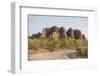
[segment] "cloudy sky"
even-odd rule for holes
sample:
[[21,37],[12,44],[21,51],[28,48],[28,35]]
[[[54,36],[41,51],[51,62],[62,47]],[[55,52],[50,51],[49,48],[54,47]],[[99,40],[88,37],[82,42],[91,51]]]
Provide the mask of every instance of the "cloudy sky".
[[42,32],[42,29],[47,27],[51,27],[55,25],[59,27],[63,26],[64,28],[65,26],[66,30],[71,27],[71,28],[76,29],[77,29],[81,30],[84,35],[85,33],[85,35],[88,39],[88,17],[84,17],[74,16],[45,16],[39,15],[41,16],[37,15],[29,15],[28,18],[28,22],[29,20],[28,25],[29,28],[28,31],[29,29],[28,34],[29,36],[35,33]]

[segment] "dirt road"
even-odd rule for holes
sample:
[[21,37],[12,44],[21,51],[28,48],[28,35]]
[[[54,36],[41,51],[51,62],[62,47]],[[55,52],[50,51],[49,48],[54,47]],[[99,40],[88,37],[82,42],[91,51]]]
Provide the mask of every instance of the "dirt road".
[[73,55],[76,53],[76,50],[66,49],[67,50],[55,51],[51,52],[47,51],[49,52],[37,53],[33,54],[35,53],[29,53],[28,55],[28,59],[29,61],[36,60],[49,60],[62,59],[70,59],[76,56]]

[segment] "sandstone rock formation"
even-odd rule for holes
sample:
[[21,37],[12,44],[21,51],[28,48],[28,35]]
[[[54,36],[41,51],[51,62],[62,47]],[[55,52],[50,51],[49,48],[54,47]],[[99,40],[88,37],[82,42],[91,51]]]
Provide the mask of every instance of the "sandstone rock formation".
[[42,31],[42,33],[38,32],[40,33],[34,34],[31,36],[34,38],[41,38],[39,37],[53,39],[62,38],[66,38],[69,37],[67,38],[78,39],[86,39],[86,38],[84,34],[82,34],[81,30],[77,29],[74,29],[70,28],[66,31],[67,30],[63,27],[60,27],[60,28],[57,26],[53,26],[49,28],[44,28]]

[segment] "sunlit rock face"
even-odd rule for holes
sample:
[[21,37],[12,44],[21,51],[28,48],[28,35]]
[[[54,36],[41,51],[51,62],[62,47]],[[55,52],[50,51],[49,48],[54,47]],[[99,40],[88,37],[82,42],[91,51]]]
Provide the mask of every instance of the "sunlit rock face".
[[55,26],[54,26],[50,28],[51,32],[50,35],[51,33],[52,39],[58,39],[59,37],[59,27]]

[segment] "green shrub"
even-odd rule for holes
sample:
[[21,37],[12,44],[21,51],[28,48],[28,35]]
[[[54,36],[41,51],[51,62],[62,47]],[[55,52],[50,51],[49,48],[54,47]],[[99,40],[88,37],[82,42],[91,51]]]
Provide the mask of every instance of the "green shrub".
[[28,49],[37,50],[38,50],[38,49],[40,46],[40,41],[37,39],[29,39],[28,42]]
[[66,48],[69,44],[69,40],[68,42],[67,38],[62,38],[61,41],[61,47],[62,47]]
[[31,50],[45,49],[50,49],[63,48],[76,49],[79,55],[82,56],[87,56],[87,50],[86,49],[88,46],[87,40],[79,39],[78,40],[69,38],[63,38],[59,39],[59,38],[55,40],[56,39],[52,39],[48,40],[48,38],[37,38],[39,39],[33,38],[35,39],[29,38],[28,41],[28,49]]
[[40,48],[48,48],[49,47],[49,43],[48,39],[44,38],[40,38],[39,40],[40,44]]
[[87,57],[88,56],[88,52],[87,48],[78,48],[76,49],[78,53],[78,56],[83,57]]
[[49,47],[52,48],[59,48],[61,44],[61,41],[59,39],[55,40],[53,39],[49,41]]

